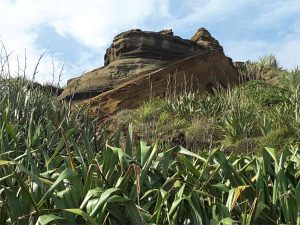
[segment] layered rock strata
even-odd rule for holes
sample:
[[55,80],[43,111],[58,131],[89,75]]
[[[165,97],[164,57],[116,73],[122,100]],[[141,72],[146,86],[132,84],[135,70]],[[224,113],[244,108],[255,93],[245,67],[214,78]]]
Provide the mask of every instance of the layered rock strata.
[[209,52],[216,50],[223,51],[221,46],[218,43],[209,33],[206,29],[202,28],[193,36],[192,40],[187,40],[173,35],[172,30],[165,30],[158,32],[147,32],[139,30],[131,30],[120,34],[115,37],[111,45],[106,51],[104,59],[104,67],[95,69],[79,77],[69,80],[67,85],[59,99],[68,98],[72,98],[76,100],[86,99],[97,95],[101,93],[115,88],[120,85],[125,83],[137,77],[164,67],[184,58]]
[[167,94],[167,92],[183,90],[183,87],[200,92],[210,91],[214,88],[219,86],[226,87],[230,84],[238,83],[238,74],[232,63],[231,59],[225,56],[222,47],[217,40],[213,38],[209,32],[204,28],[200,28],[193,37],[189,40],[174,36],[172,30],[165,30],[158,32],[147,32],[139,30],[131,30],[120,34],[115,37],[111,45],[106,51],[104,59],[104,66],[96,69],[69,81],[59,99],[85,100],[83,104],[90,104],[94,113],[104,116],[110,115],[120,110],[137,107],[143,101],[155,96]]

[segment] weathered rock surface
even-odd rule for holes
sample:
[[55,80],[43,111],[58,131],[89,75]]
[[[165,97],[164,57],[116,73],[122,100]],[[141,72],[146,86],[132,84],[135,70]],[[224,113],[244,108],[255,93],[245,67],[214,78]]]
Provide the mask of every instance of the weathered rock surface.
[[92,114],[104,118],[117,112],[123,109],[128,109],[138,107],[142,101],[150,99],[155,96],[162,96],[166,94],[172,94],[175,90],[178,94],[181,91],[189,91],[208,92],[212,90],[212,88],[222,87],[226,88],[230,84],[234,84],[238,82],[237,73],[228,59],[220,52],[207,52],[200,55],[189,57],[148,74],[146,74],[122,85],[114,89],[101,94],[93,98],[84,101],[83,104],[91,106]]
[[211,50],[218,50],[223,51],[223,49],[222,47],[216,39],[212,37],[210,33],[204,28],[200,28],[194,35],[191,39],[193,41],[197,42],[198,45],[205,46],[205,47],[210,49]]
[[209,33],[206,29],[202,28],[193,36],[192,40],[187,40],[173,35],[172,30],[163,30],[159,32],[146,32],[139,30],[131,30],[120,34],[115,37],[111,45],[107,50],[105,56],[105,66],[89,72],[80,77],[69,80],[67,86],[58,99],[69,98],[76,100],[86,99],[97,95],[101,93],[114,88],[146,73],[152,72],[167,65],[169,65],[177,61],[191,56],[213,51],[213,50],[222,51],[222,47],[218,43]]
[[137,107],[141,101],[146,100],[153,96],[162,95],[168,91],[178,89],[184,85],[194,90],[204,91],[220,85],[225,87],[229,84],[238,83],[238,76],[230,58],[228,58],[224,55],[223,50],[218,41],[212,37],[206,29],[200,28],[190,41],[173,35],[172,30],[165,30],[158,32],[147,32],[139,30],[131,30],[120,34],[115,37],[111,45],[107,50],[105,56],[105,63],[104,67],[98,68],[81,76],[70,80],[67,86],[59,97],[59,99],[70,98],[77,100],[90,99],[83,102],[90,104],[94,107],[93,111],[105,115],[109,115],[114,113],[121,109]]
[[169,61],[176,60],[201,53],[207,49],[201,44],[199,44],[194,41],[186,40],[176,36],[173,36],[173,32],[170,30],[165,30],[158,32],[144,32],[140,30],[131,30],[126,32],[125,32],[118,35],[114,38],[113,43],[109,49],[108,47],[105,57],[105,65],[109,65],[110,63],[115,61],[119,59],[138,58],[149,59],[153,59],[163,61]]

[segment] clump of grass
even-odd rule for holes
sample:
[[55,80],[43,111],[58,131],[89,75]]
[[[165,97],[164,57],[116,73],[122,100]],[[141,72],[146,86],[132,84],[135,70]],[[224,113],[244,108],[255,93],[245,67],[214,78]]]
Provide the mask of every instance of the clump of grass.
[[222,138],[220,130],[217,124],[215,120],[214,122],[214,118],[208,117],[203,117],[196,119],[192,120],[191,124],[185,129],[186,144],[188,149],[190,149],[193,151],[205,151],[203,150],[210,151],[221,144],[219,143]]
[[279,64],[275,56],[276,55],[266,55],[258,60],[257,62],[249,61],[247,61],[241,65],[238,66],[238,69],[241,79],[242,82],[252,80],[265,80],[272,83],[276,83],[278,82],[278,78],[284,71],[279,65]]
[[254,80],[246,83],[244,88],[247,98],[250,99],[256,103],[266,107],[270,107],[273,105],[287,104],[291,102],[290,101],[292,94],[291,90],[274,85],[268,83],[260,80]]
[[257,153],[261,154],[265,147],[266,146],[272,147],[273,148],[278,150],[276,151],[282,152],[284,149],[294,145],[298,145],[300,140],[299,138],[299,134],[300,133],[295,130],[290,130],[285,127],[281,128],[275,129],[271,131],[265,135],[256,140],[257,146]]

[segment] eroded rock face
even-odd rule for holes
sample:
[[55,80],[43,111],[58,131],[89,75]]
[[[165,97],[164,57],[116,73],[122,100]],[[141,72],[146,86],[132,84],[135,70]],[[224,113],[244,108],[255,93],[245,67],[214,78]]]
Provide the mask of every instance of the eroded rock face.
[[119,59],[130,58],[135,58],[154,59],[164,61],[168,61],[181,59],[192,55],[196,55],[200,53],[205,52],[207,46],[199,44],[194,41],[186,40],[176,36],[173,36],[172,30],[165,30],[158,32],[146,32],[139,30],[131,30],[120,34],[115,37],[111,46],[107,50],[105,57],[105,66]]
[[200,28],[192,38],[191,40],[184,39],[173,35],[173,30],[163,30],[159,32],[147,32],[139,30],[131,30],[120,34],[115,37],[111,45],[106,51],[104,67],[99,68],[89,72],[79,77],[73,79],[68,82],[67,86],[59,97],[59,99],[72,98],[76,100],[80,100],[89,98],[118,87],[123,84],[167,66],[186,58],[212,52],[218,52],[225,57],[222,49],[217,40],[214,39],[206,29]]
[[200,28],[194,35],[191,39],[193,41],[197,42],[198,45],[204,46],[212,50],[216,50],[223,51],[223,49],[222,47],[216,39],[212,37],[210,33],[204,28]]
[[91,114],[104,119],[122,110],[135,108],[139,106],[143,101],[148,100],[156,96],[172,95],[174,92],[178,93],[188,91],[196,91],[200,93],[209,92],[214,88],[221,87],[227,87],[238,83],[238,75],[230,60],[220,51],[215,51],[213,52],[207,52],[200,55],[192,56],[175,62],[162,68],[138,77],[111,90],[84,101],[81,103],[91,107]]

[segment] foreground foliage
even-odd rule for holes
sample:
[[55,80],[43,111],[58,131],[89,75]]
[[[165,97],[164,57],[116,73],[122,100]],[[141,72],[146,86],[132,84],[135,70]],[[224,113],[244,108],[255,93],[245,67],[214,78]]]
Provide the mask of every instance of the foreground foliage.
[[25,80],[0,80],[0,105],[1,110],[0,123],[0,224],[94,224],[174,224],[300,224],[300,154],[298,148],[288,147],[279,154],[272,148],[266,148],[260,156],[225,155],[221,148],[207,153],[196,154],[182,147],[175,147],[168,150],[160,149],[157,144],[150,146],[142,141],[135,145],[133,141],[132,129],[130,125],[124,144],[121,139],[121,131],[116,132],[112,137],[106,137],[105,133],[95,129],[96,122],[88,118],[83,110],[70,113],[69,106],[53,101],[49,94],[37,89],[32,89]]

